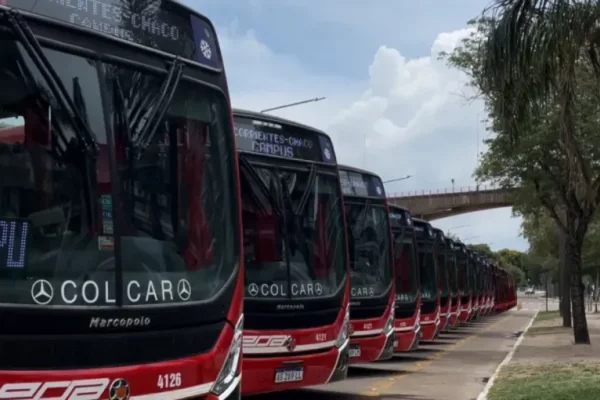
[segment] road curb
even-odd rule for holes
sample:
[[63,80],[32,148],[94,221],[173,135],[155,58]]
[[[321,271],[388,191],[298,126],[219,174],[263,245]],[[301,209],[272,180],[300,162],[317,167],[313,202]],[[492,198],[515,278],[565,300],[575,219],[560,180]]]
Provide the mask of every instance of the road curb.
[[477,400],[487,400],[489,391],[493,385],[495,380],[499,373],[501,369],[511,361],[516,351],[523,341],[526,334],[531,327],[540,310],[538,309],[528,324],[519,338],[518,338],[510,352],[508,353],[504,359],[498,366],[491,377],[488,381],[482,392],[478,395]]

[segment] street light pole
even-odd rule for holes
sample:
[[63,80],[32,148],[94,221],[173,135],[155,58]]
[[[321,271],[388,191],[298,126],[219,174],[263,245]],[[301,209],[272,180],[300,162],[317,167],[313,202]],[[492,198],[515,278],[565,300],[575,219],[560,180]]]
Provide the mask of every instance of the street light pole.
[[406,176],[399,178],[389,180],[381,182],[384,183],[382,184],[393,182],[400,181],[408,179],[412,177],[412,175],[406,175]]
[[308,103],[313,102],[317,102],[326,99],[326,97],[319,97],[315,98],[292,103],[282,105],[262,110],[260,113],[263,113],[280,109],[291,107]]

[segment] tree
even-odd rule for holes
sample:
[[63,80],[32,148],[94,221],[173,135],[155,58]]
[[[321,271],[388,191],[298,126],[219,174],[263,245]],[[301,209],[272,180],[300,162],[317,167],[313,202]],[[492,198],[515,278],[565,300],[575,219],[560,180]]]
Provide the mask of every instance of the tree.
[[544,209],[558,225],[562,237],[566,238],[565,272],[571,270],[570,289],[573,306],[573,328],[575,343],[589,343],[589,335],[585,316],[581,261],[581,252],[590,221],[600,201],[600,141],[598,115],[600,108],[598,85],[600,81],[600,61],[598,55],[600,5],[596,1],[538,0],[496,0],[494,10],[479,20],[477,32],[463,48],[449,57],[450,64],[462,69],[472,77],[471,84],[484,99],[491,122],[491,129],[495,135],[488,143],[489,147],[477,172],[478,179],[497,182],[506,187],[519,187],[518,195],[528,199],[520,204],[529,210]]
[[[479,167],[475,172],[476,179],[495,181],[503,187],[512,189],[514,194],[513,205],[513,213],[535,218],[544,209],[538,193],[547,190],[545,197],[556,198],[552,190],[552,183],[548,178],[548,170],[560,176],[559,151],[556,141],[550,140],[545,133],[557,118],[549,111],[549,118],[531,118],[529,128],[530,135],[517,146],[507,136],[502,134],[505,125],[501,117],[502,93],[495,92],[487,85],[484,73],[487,39],[495,27],[495,21],[486,15],[468,22],[472,32],[451,54],[441,54],[440,57],[447,59],[449,65],[461,70],[471,78],[468,85],[476,91],[472,98],[480,98],[485,101],[488,113],[488,121],[492,126],[488,129],[493,138],[485,141],[489,148],[482,157]],[[567,310],[563,314],[563,325],[571,328],[570,297],[570,271],[567,264],[563,263],[561,278],[562,297],[561,310]]]
[[513,275],[518,285],[524,285],[527,283],[526,276],[521,267],[522,263],[521,261],[525,255],[524,253],[514,250],[505,249],[495,252],[490,248],[488,244],[482,243],[484,244],[469,244],[467,247],[485,257],[494,261]]
[[[591,119],[596,120],[600,106],[597,89],[600,82],[600,30],[597,22],[600,18],[600,5],[597,1],[553,0],[497,0],[494,17],[497,22],[487,38],[482,72],[486,88],[498,94],[497,105],[504,136],[515,146],[527,141],[532,134],[554,141],[556,145],[550,148],[554,161],[558,161],[559,170],[553,170],[551,165],[542,163],[541,167],[548,187],[542,189],[542,179],[531,179],[538,197],[567,239],[567,260],[571,269],[571,298],[573,306],[573,327],[575,343],[580,344],[590,343],[584,305],[584,293],[582,281],[581,252],[589,224],[600,201],[600,172],[594,158],[598,152],[597,122],[590,124]],[[532,121],[549,123],[542,132],[531,131]],[[596,128],[592,135],[585,134],[590,125]]]

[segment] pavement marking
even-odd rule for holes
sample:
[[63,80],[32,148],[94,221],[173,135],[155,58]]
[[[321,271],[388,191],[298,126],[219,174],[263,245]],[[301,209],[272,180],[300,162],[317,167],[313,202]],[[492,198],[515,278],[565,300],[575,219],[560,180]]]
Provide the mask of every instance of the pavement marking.
[[433,354],[429,360],[416,362],[412,368],[409,368],[384,380],[374,382],[369,390],[360,393],[359,395],[373,397],[380,396],[381,392],[389,389],[398,381],[405,378],[412,373],[417,372],[432,364],[436,360],[440,359],[453,350],[461,347],[474,338],[485,332],[494,328],[510,316],[505,314],[504,317],[500,318],[488,326],[471,335],[466,337],[439,351]]
[[504,359],[498,366],[493,374],[482,391],[477,398],[477,400],[487,400],[487,397],[492,386],[501,369],[510,362],[514,355],[516,351],[524,339],[527,332],[531,327],[533,323],[539,312],[538,309],[522,333],[513,346],[511,350]]

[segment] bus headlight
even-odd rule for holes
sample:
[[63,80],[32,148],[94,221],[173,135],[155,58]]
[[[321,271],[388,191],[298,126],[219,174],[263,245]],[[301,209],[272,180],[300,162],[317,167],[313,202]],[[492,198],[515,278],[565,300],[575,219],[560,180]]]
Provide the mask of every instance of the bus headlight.
[[234,338],[224,363],[218,376],[211,390],[211,392],[218,396],[222,395],[226,391],[231,388],[238,374],[242,351],[243,323],[243,314],[242,316],[236,325],[234,334]]
[[349,337],[350,321],[350,306],[346,307],[346,311],[343,323],[341,329],[335,342],[335,346],[338,348],[342,347],[345,344]]

